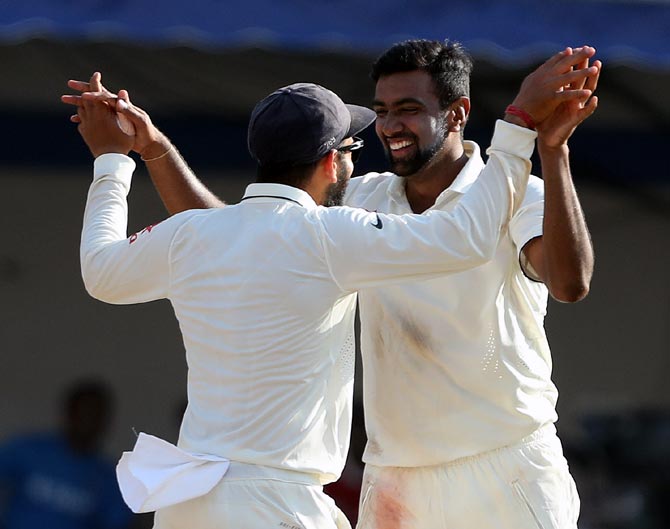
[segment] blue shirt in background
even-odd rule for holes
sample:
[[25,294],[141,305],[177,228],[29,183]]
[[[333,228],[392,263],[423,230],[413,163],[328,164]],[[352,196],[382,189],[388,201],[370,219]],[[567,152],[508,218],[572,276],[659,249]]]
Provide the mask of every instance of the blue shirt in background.
[[120,529],[127,526],[132,513],[123,502],[117,483],[113,466],[99,455],[78,453],[72,450],[61,436],[50,434],[36,434],[16,438],[0,446],[0,488],[4,500],[0,506],[0,528],[5,529]]

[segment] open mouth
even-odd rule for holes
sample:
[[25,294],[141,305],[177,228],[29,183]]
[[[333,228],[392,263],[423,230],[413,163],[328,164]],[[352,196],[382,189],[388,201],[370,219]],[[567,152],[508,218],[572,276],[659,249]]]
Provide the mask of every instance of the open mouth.
[[414,145],[414,141],[407,139],[388,139],[387,142],[392,158],[401,158],[407,155],[411,152]]

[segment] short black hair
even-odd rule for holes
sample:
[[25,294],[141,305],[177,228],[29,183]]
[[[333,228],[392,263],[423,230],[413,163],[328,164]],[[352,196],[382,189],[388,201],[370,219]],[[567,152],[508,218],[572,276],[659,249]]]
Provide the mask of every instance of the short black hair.
[[372,79],[376,82],[382,77],[396,73],[420,70],[429,73],[435,84],[441,108],[444,109],[459,98],[464,96],[469,97],[470,91],[469,82],[473,67],[473,62],[471,56],[459,42],[447,40],[443,42],[435,40],[416,39],[401,42],[394,45],[382,54],[373,64],[371,74]]

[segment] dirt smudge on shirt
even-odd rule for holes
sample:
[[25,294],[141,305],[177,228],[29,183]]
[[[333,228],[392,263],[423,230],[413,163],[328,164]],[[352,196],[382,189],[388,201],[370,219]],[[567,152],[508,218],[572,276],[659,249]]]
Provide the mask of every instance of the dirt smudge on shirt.
[[427,359],[432,359],[434,355],[430,345],[430,341],[426,333],[414,320],[398,316],[397,323],[403,340],[407,345],[407,349],[415,351],[423,357]]

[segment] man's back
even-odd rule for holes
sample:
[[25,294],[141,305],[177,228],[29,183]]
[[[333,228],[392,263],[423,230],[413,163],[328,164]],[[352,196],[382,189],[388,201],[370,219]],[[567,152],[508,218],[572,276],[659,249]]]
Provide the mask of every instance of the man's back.
[[183,422],[179,445],[187,451],[222,455],[235,461],[297,469],[304,472],[329,474],[328,479],[336,479],[348,447],[353,369],[353,315],[356,294],[341,291],[330,275],[315,227],[309,222],[303,207],[287,199],[257,197],[223,209],[196,213],[176,234],[171,247],[171,284],[169,296],[183,333],[189,367],[189,403]]

